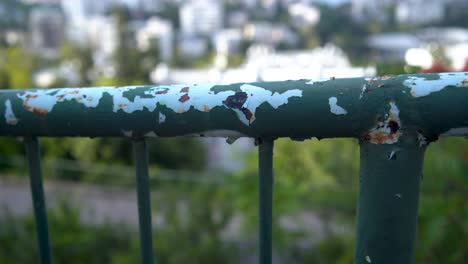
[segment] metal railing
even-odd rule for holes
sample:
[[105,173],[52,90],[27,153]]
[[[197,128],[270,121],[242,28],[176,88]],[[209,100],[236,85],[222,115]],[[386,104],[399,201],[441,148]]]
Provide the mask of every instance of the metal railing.
[[361,78],[247,83],[227,85],[203,84],[191,85],[114,87],[19,90],[5,90],[0,92],[0,130],[0,136],[24,137],[25,141],[40,251],[41,263],[50,263],[51,259],[41,171],[38,137],[44,136],[51,137],[127,137],[133,141],[135,159],[140,231],[141,263],[153,263],[150,193],[148,177],[148,153],[145,142],[146,138],[185,136],[226,137],[229,143],[240,137],[255,137],[259,150],[259,263],[271,263],[272,245],[273,141],[281,136],[301,141],[312,137],[322,138],[351,137],[360,139],[360,172],[355,263],[413,263],[421,170],[426,146],[441,136],[468,136],[468,73],[440,73]]

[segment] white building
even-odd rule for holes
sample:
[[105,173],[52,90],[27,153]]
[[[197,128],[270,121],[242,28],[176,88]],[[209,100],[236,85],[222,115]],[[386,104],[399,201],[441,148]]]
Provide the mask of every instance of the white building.
[[218,55],[230,55],[239,52],[240,45],[243,38],[241,29],[232,28],[230,29],[225,29],[218,32],[213,36],[213,42],[215,50]]
[[296,45],[299,40],[297,34],[293,32],[290,28],[284,25],[280,24],[274,24],[266,22],[258,22],[254,23],[251,23],[245,26],[243,32],[245,40],[246,39],[256,43],[271,45],[276,45],[282,43],[289,45]]
[[206,39],[205,38],[190,36],[184,36],[180,37],[177,44],[178,54],[180,56],[188,58],[195,58],[203,56],[207,51],[208,49],[208,44]]
[[136,32],[137,47],[142,51],[146,51],[150,49],[152,45],[156,45],[158,47],[161,60],[168,62],[172,58],[173,54],[173,46],[174,36],[172,24],[169,21],[161,19],[157,17],[153,17],[147,20],[145,25]]
[[223,8],[221,1],[211,0],[189,0],[180,7],[179,12],[180,19],[180,23],[182,34],[190,36],[195,35],[210,35],[219,30],[223,27],[223,21],[224,17]]

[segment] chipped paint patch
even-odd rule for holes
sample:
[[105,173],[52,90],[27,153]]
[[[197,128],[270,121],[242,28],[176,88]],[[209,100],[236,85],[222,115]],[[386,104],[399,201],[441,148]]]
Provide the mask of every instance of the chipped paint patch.
[[159,112],[158,123],[161,124],[165,122],[166,120],[166,115],[165,115],[161,112]]
[[401,126],[401,122],[399,116],[399,109],[393,101],[388,104],[390,104],[390,109],[387,117],[385,121],[379,121],[376,126],[370,130],[363,136],[363,140],[368,141],[374,144],[393,144],[398,142],[399,138],[402,134],[400,130]]
[[394,195],[396,196],[394,197],[400,198],[398,199],[402,199],[402,194],[398,193]]
[[337,98],[335,97],[330,97],[328,101],[329,103],[330,108],[330,112],[336,115],[346,115],[347,113],[347,111],[343,108],[337,105]]
[[462,88],[464,87],[468,87],[468,80],[463,73],[439,73],[439,79],[434,80],[430,80],[423,77],[410,77],[402,83],[411,89],[411,95],[414,97],[419,97],[426,96],[434,92],[437,92],[449,86],[453,86]]
[[371,263],[372,262],[370,257],[367,255],[366,254],[365,259],[367,263]]
[[10,100],[8,98],[5,103],[5,113],[4,115],[6,123],[10,125],[16,125],[18,122],[19,121],[15,115],[12,109],[12,105]]
[[420,148],[428,145],[428,143],[427,139],[422,133],[418,132],[417,135],[419,143],[419,146]]
[[468,136],[468,127],[461,127],[457,128],[453,128],[441,134],[440,136]]
[[240,121],[247,125],[249,125],[256,120],[255,113],[257,108],[262,104],[266,102],[275,109],[283,105],[288,103],[289,98],[294,97],[302,97],[302,91],[298,89],[293,89],[282,93],[274,92],[264,89],[264,88],[248,84],[244,84],[240,86],[241,92],[237,92],[227,97],[223,102],[226,107],[235,111]]
[[310,80],[305,84],[313,85],[315,84],[324,82],[329,80],[331,79],[318,79],[314,80]]
[[391,151],[388,157],[388,160],[396,160],[396,153],[400,151],[400,149],[396,149],[392,151]]
[[[23,104],[26,110],[36,113],[40,115],[45,115],[52,111],[56,104],[67,101],[74,101],[88,107],[94,108],[98,106],[100,100],[106,92],[112,97],[113,107],[113,112],[123,111],[125,113],[132,113],[136,111],[142,111],[146,109],[151,112],[155,111],[158,105],[163,105],[177,113],[184,113],[192,109],[204,112],[207,112],[217,106],[223,106],[235,111],[239,118],[244,124],[249,125],[255,120],[255,112],[258,107],[265,102],[271,105],[275,109],[282,105],[287,104],[290,97],[302,97],[302,91],[297,89],[289,90],[283,93],[273,92],[260,87],[246,84],[240,86],[242,92],[228,91],[223,91],[216,93],[210,90],[215,84],[201,84],[189,86],[185,85],[157,86],[148,88],[144,91],[145,97],[137,95],[131,100],[123,94],[138,87],[106,87],[79,89],[72,89],[68,88],[62,89],[38,90],[18,93],[18,97],[23,100]],[[165,116],[160,113],[159,118],[160,123],[165,122]]]

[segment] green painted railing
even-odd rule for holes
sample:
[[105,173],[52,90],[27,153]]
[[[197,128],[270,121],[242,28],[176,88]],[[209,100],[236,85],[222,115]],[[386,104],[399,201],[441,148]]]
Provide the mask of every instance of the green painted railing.
[[156,137],[193,136],[226,137],[229,143],[240,137],[255,137],[259,150],[259,263],[271,263],[272,234],[273,156],[273,143],[276,138],[287,137],[294,139],[349,137],[358,138],[361,146],[361,167],[360,172],[355,263],[413,263],[421,169],[426,146],[441,136],[468,136],[468,73],[444,73],[341,79],[246,83],[227,85],[204,84],[192,85],[78,88],[38,90],[5,90],[0,92],[0,130],[0,136],[12,136],[25,138],[41,258],[41,263],[51,263],[50,251],[37,137],[63,137],[67,136],[88,137],[127,137],[134,141],[142,263],[153,263],[151,216],[148,177],[148,159],[145,138]]

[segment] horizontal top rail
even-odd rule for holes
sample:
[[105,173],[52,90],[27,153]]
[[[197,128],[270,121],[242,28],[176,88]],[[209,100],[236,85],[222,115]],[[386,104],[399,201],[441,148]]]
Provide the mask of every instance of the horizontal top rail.
[[270,82],[240,83],[225,85],[208,84],[114,87],[10,90],[0,90],[0,136],[49,136],[53,137],[70,136],[92,137],[109,136],[148,137],[166,137],[190,135],[227,137],[234,141],[237,137],[262,137],[267,138],[288,137],[299,140],[308,138],[353,137],[379,144],[383,143],[390,144],[397,142],[400,136],[406,132],[419,133],[421,142],[436,140],[439,135],[468,136],[468,72],[456,73],[420,74],[359,78]]

